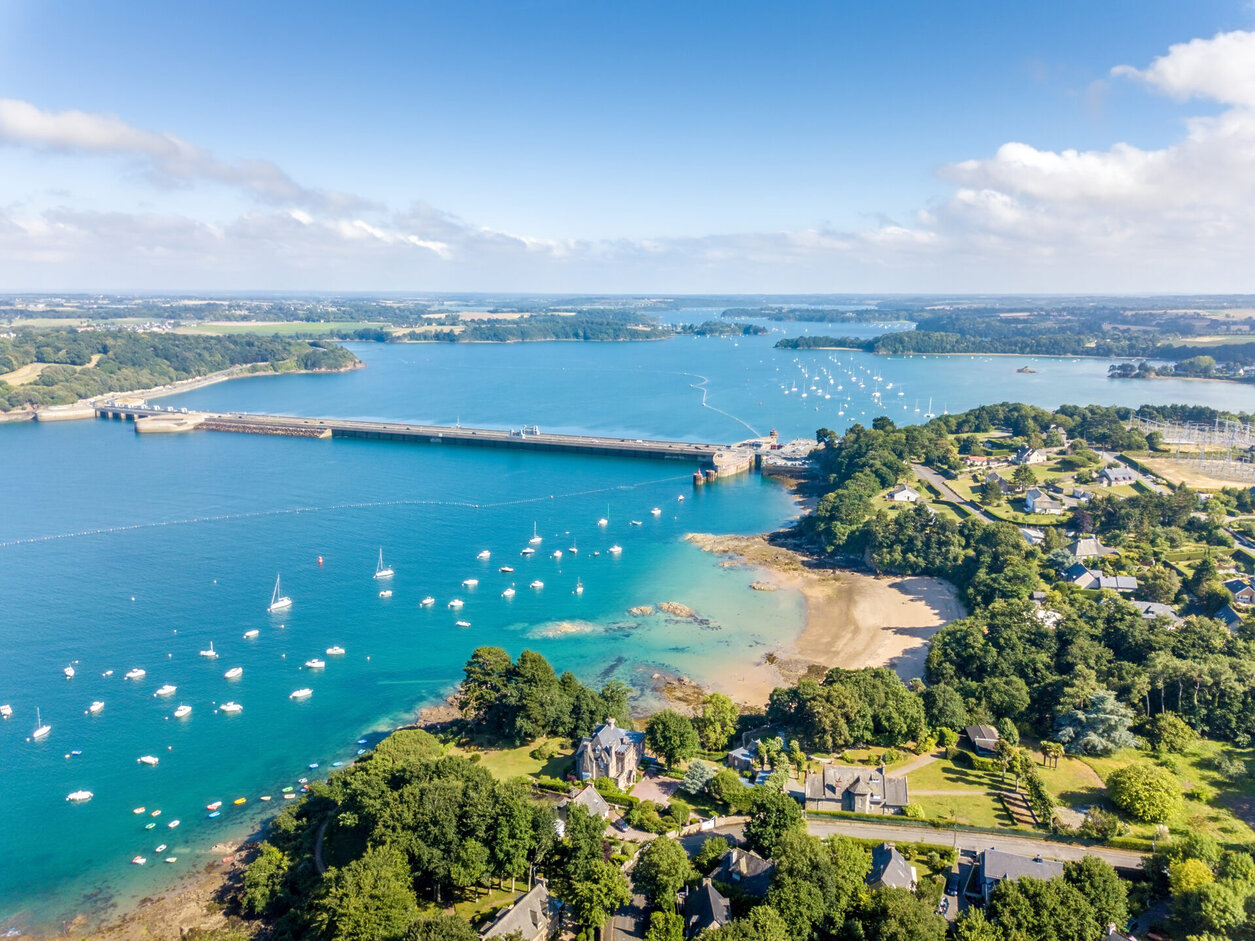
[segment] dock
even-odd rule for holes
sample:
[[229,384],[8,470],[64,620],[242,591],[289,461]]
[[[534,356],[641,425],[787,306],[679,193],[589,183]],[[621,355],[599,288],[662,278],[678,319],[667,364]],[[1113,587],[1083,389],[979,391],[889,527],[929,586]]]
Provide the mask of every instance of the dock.
[[436,445],[460,445],[692,462],[726,476],[757,468],[759,453],[751,447],[724,444],[546,433],[535,427],[509,430],[387,422],[242,413],[221,413],[164,409],[150,406],[104,402],[94,405],[97,418],[134,422],[137,431],[212,431],[325,439],[350,438]]

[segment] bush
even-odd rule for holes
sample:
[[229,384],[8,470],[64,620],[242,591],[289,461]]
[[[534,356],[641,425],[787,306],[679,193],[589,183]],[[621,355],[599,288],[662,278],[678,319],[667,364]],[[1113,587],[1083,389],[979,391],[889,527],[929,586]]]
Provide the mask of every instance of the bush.
[[974,770],[985,772],[995,772],[1000,770],[998,763],[995,759],[972,755],[970,756],[971,766]]
[[903,807],[903,815],[909,819],[920,820],[926,819],[926,813],[919,804],[908,804]]
[[535,760],[545,761],[556,756],[559,752],[558,744],[554,741],[550,740],[546,740],[539,744],[529,752],[529,757]]
[[1211,768],[1223,776],[1230,779],[1236,779],[1246,774],[1246,763],[1241,759],[1222,754],[1214,757],[1208,763]]
[[959,736],[958,732],[951,728],[943,727],[937,730],[937,738],[941,745],[948,750],[957,744]]
[[1138,762],[1117,770],[1108,777],[1107,785],[1110,796],[1116,806],[1136,819],[1148,822],[1161,822],[1171,819],[1180,808],[1181,794],[1177,779],[1170,771],[1148,762]]
[[1120,828],[1119,818],[1115,814],[1098,807],[1093,807],[1089,811],[1081,825],[1080,832],[1083,836],[1093,839],[1108,840],[1118,835]]

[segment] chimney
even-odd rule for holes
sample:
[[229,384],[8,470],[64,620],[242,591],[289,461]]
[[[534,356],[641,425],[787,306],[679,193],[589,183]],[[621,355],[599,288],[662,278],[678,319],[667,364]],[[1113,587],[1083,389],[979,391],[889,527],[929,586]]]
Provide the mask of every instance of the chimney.
[[607,717],[605,724],[610,728],[613,729],[616,727],[616,720],[612,717]]

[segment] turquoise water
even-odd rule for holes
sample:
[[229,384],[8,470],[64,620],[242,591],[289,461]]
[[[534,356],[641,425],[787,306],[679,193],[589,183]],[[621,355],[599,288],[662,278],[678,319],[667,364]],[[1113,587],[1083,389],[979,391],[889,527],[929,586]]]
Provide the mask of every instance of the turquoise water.
[[[799,631],[805,610],[796,594],[748,591],[746,572],[726,569],[682,540],[687,531],[757,532],[778,526],[794,512],[782,489],[751,476],[693,491],[687,464],[387,444],[215,434],[136,436],[121,422],[0,425],[0,702],[13,705],[14,718],[0,724],[6,848],[0,867],[0,926],[47,927],[74,913],[104,914],[213,859],[215,842],[252,831],[276,806],[257,799],[327,770],[449,690],[470,650],[485,643],[534,648],[592,683],[614,675],[645,691],[654,672],[673,671],[700,679],[720,676]],[[344,375],[267,378],[218,384],[168,400],[188,407],[398,419],[719,441],[776,428],[789,438],[887,411],[909,421],[932,395],[937,413],[1008,398],[1039,403],[1192,401],[1248,408],[1249,388],[1216,383],[1108,381],[1105,363],[969,357],[877,358],[865,354],[773,351],[778,336],[831,327],[774,326],[771,337],[606,344],[355,346],[368,368]],[[626,616],[627,607],[665,600],[684,602],[720,626],[715,630]],[[380,599],[372,575],[380,545],[396,571],[391,599]],[[277,619],[265,613],[276,571],[295,605]],[[800,399],[801,391],[828,375],[847,388],[839,397]],[[53,729],[46,741],[31,743],[36,706]],[[534,524],[545,539],[531,560],[519,557]],[[92,802],[73,806],[63,799],[77,788],[95,792]],[[575,541],[581,551],[555,562],[548,554]],[[235,718],[214,711],[227,699],[245,706]],[[194,707],[186,721],[167,718],[180,702]],[[205,804],[224,800],[222,817],[206,819]],[[167,701],[152,696],[164,682],[179,686]],[[121,679],[132,666],[148,670],[140,683]],[[315,655],[328,661],[321,673],[302,668]],[[314,690],[304,703],[287,698],[301,686]],[[93,699],[107,703],[98,717],[84,714]],[[160,757],[156,769],[136,764],[141,754]],[[221,657],[211,661],[197,655],[212,642]],[[238,682],[222,678],[232,665],[245,669]],[[876,374],[888,409],[875,406]],[[499,594],[512,581],[519,592],[511,602]],[[334,643],[347,649],[342,659],[324,655]],[[445,606],[453,596],[467,601],[458,613]],[[72,661],[78,676],[67,682],[61,669]],[[1037,374],[1014,373],[1031,361]]]

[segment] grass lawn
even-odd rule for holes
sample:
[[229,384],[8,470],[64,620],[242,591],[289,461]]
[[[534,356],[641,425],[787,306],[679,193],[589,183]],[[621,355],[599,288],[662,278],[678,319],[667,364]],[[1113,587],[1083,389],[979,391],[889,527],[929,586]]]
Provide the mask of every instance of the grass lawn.
[[492,889],[486,894],[481,894],[454,904],[454,912],[458,917],[477,925],[486,923],[499,910],[512,904],[515,899],[526,891],[526,881],[516,884],[516,891],[511,892],[507,889]]
[[911,797],[911,803],[920,807],[930,821],[952,822],[956,824],[988,828],[1025,829],[1017,827],[1014,819],[1005,809],[1000,797],[973,792],[972,795]]
[[[1170,829],[1178,832],[1186,830],[1210,833],[1223,842],[1249,843],[1255,840],[1255,832],[1245,820],[1255,819],[1255,783],[1249,774],[1241,775],[1235,782],[1209,767],[1210,760],[1221,755],[1248,762],[1255,758],[1255,749],[1242,749],[1226,744],[1204,740],[1195,743],[1188,755],[1175,758],[1174,767],[1184,795],[1184,807],[1178,819],[1169,823]],[[1147,753],[1130,750],[1125,750],[1108,757],[1088,757],[1081,759],[1105,780],[1112,772],[1135,760],[1151,758]],[[1153,836],[1154,824],[1132,823],[1132,835],[1149,838]]]
[[[882,748],[867,748],[865,749],[846,749],[834,760],[838,763],[849,765],[861,765],[867,763],[869,759],[879,763],[888,749]],[[915,760],[918,756],[910,752],[899,749],[899,758],[895,761],[886,765],[888,770]]]
[[238,322],[206,322],[194,324],[186,328],[186,332],[215,335],[236,334],[254,334],[268,336],[279,335],[286,336],[303,335],[310,336],[325,335],[334,330],[356,330],[366,328],[387,328],[392,325],[377,322],[336,321],[332,322],[258,322],[240,321]]
[[489,749],[479,750],[454,747],[450,749],[450,753],[466,756],[479,755],[481,764],[496,777],[503,780],[521,776],[537,775],[560,778],[567,772],[573,753],[567,749],[565,739],[550,739],[551,743],[562,749],[555,756],[544,761],[531,757],[531,752],[536,749],[540,741],[511,749]]

